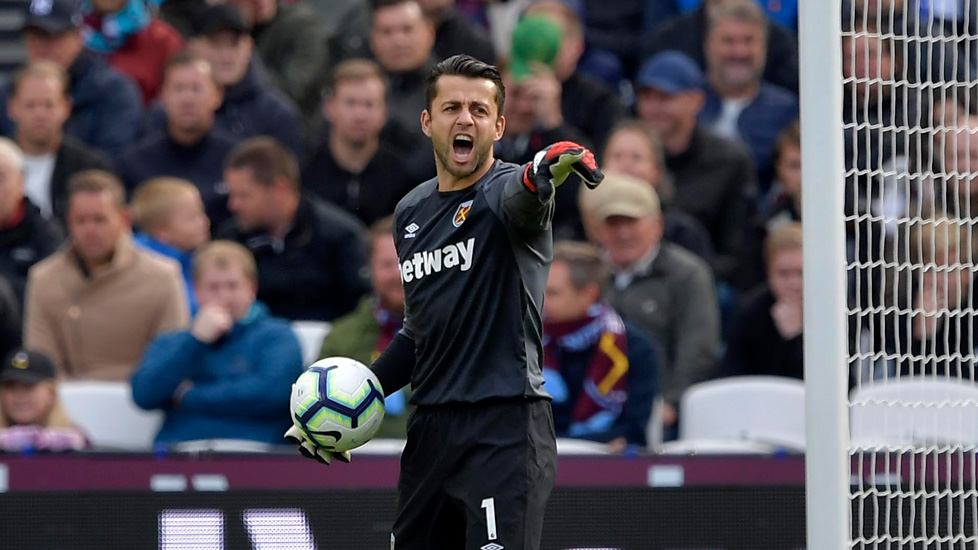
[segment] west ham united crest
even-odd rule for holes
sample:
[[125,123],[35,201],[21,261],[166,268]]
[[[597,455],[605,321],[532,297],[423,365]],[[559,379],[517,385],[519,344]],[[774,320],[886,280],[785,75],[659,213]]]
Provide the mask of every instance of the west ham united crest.
[[466,220],[473,204],[473,200],[469,200],[464,202],[460,204],[454,215],[453,220],[453,225],[457,228],[461,226]]

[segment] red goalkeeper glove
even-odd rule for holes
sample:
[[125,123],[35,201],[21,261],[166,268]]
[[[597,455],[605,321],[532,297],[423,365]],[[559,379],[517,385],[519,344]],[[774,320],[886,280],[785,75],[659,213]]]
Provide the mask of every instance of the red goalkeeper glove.
[[537,193],[542,201],[550,200],[553,196],[557,187],[563,183],[571,173],[576,173],[591,190],[598,186],[605,177],[598,167],[592,152],[585,147],[576,143],[568,141],[562,141],[553,144],[538,152],[534,157],[533,161],[527,165],[523,177],[523,183],[530,190]]

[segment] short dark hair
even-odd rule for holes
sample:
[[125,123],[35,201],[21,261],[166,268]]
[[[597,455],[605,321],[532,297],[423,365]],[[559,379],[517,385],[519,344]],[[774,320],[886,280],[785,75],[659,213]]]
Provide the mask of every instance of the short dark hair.
[[191,50],[185,48],[180,50],[168,58],[164,66],[163,72],[164,80],[166,76],[172,69],[202,63],[207,66],[212,80],[219,88],[221,86],[218,81],[212,65],[209,60],[195,53]]
[[459,76],[476,79],[487,79],[494,83],[497,89],[495,98],[498,110],[497,116],[502,116],[505,98],[505,88],[500,73],[496,67],[468,55],[458,54],[439,62],[431,71],[426,81],[425,98],[426,109],[430,111],[434,98],[437,94],[437,88],[438,80],[443,76]]
[[608,276],[608,272],[598,248],[590,243],[577,241],[558,241],[553,247],[553,263],[560,262],[566,263],[569,269],[571,284],[577,290],[582,290],[592,284],[601,285],[605,282]]
[[112,173],[103,170],[91,169],[74,174],[68,181],[68,199],[79,193],[108,193],[117,207],[122,210],[126,205],[126,194],[124,186],[120,179]]
[[298,192],[300,187],[300,181],[298,163],[295,155],[274,138],[263,136],[248,139],[237,145],[228,155],[225,160],[225,169],[250,169],[256,182],[265,187],[271,187],[277,177],[285,177],[289,182],[292,189]]

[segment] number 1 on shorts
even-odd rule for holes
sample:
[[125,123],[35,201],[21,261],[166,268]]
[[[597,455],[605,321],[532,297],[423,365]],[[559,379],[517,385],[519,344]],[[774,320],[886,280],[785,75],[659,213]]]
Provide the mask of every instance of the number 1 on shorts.
[[480,507],[486,509],[487,535],[489,541],[496,540],[497,536],[496,518],[494,504],[494,498],[487,498],[482,500]]

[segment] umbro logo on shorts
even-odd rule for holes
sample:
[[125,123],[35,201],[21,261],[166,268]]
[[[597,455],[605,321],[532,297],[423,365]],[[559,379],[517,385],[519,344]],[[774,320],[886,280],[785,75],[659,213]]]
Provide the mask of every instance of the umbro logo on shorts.
[[480,550],[503,550],[504,546],[498,544],[493,542],[490,543],[483,546],[482,546]]

